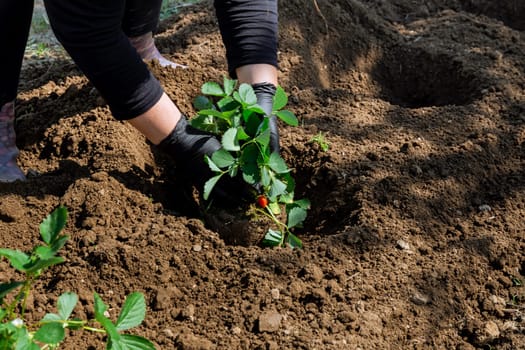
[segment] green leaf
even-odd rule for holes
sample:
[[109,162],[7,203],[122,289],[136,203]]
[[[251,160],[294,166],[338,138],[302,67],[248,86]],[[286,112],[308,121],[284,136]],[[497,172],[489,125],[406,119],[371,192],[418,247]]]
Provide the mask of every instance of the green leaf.
[[230,79],[225,76],[223,80],[224,90],[226,95],[230,96],[233,92],[237,83],[237,80]]
[[208,200],[209,196],[211,193],[213,189],[213,188],[222,176],[223,175],[222,173],[220,174],[215,176],[211,178],[205,183],[204,187],[204,191],[203,198],[206,200]]
[[[40,348],[37,344],[33,342],[26,328],[24,327],[20,329],[19,329],[16,335],[16,346],[13,348],[9,347],[6,349],[23,350],[40,350]],[[2,345],[1,336],[0,338],[0,345]],[[0,348],[4,349],[4,347],[0,347]]]
[[58,299],[57,306],[59,315],[63,320],[67,320],[70,316],[78,301],[78,297],[75,293],[71,292],[64,292]]
[[264,149],[268,147],[270,139],[270,130],[268,129],[266,129],[260,133],[255,139],[255,141],[261,145]]
[[294,204],[306,210],[306,209],[310,209],[311,205],[310,201],[307,199],[300,199],[302,200],[298,200],[294,201]]
[[53,313],[47,313],[41,320],[41,322],[46,323],[54,323],[59,322],[59,323],[64,321],[67,320],[63,318],[57,314]]
[[53,243],[55,239],[65,226],[67,219],[67,208],[61,206],[56,209],[49,215],[42,222],[39,227],[41,236],[45,243],[49,244]]
[[280,119],[287,124],[291,126],[298,126],[298,120],[296,116],[291,111],[287,110],[282,110],[275,113],[275,115]]
[[24,284],[24,282],[13,281],[13,282],[4,283],[0,284],[0,301],[10,292],[16,289]]
[[64,340],[65,336],[65,331],[61,323],[46,323],[39,328],[34,335],[34,339],[40,342],[47,344],[57,344]]
[[211,133],[216,134],[219,132],[219,128],[221,123],[216,118],[216,117],[205,115],[197,115],[197,116],[191,119],[190,120],[190,124],[194,127],[198,129],[206,131]]
[[130,350],[155,350],[155,345],[148,340],[142,337],[136,335],[122,334],[120,339],[119,344],[123,349]]
[[223,118],[223,112],[213,109],[207,109],[203,110],[200,110],[197,115],[212,116],[220,118]]
[[205,155],[205,160],[207,163],[210,169],[211,170],[215,172],[221,172],[221,170],[213,161],[208,155]]
[[276,172],[278,174],[286,173],[290,171],[287,166],[285,162],[279,154],[278,152],[273,152],[270,156],[269,162],[268,164],[272,170]]
[[285,183],[276,178],[272,178],[270,192],[268,193],[268,197],[269,197],[271,201],[275,201],[275,198],[285,193],[287,187]]
[[291,233],[288,233],[286,240],[286,243],[293,249],[302,249],[302,246],[303,248],[302,242],[298,237]]
[[288,102],[288,98],[284,90],[281,86],[277,86],[276,92],[273,99],[273,104],[272,109],[273,111],[277,111],[283,108]]
[[69,238],[69,236],[65,236],[66,235],[58,237],[54,240],[51,246],[52,251],[56,253],[57,252],[63,247]]
[[221,143],[224,149],[228,151],[239,151],[240,147],[239,143],[237,139],[237,129],[235,128],[230,128],[223,134],[222,138]]
[[266,246],[271,246],[273,247],[281,245],[282,239],[283,241],[283,236],[281,232],[275,230],[269,229],[264,238],[262,243]]
[[233,164],[235,163],[235,159],[227,150],[223,149],[218,150],[212,154],[212,160],[219,168],[223,168],[228,167]]
[[288,212],[288,217],[287,224],[288,228],[296,227],[301,225],[305,219],[307,214],[307,211],[303,208],[296,206],[298,207],[293,206],[295,207],[290,208]]
[[108,308],[97,293],[94,293],[94,304],[95,318],[101,325],[106,331],[111,341],[116,341],[117,343],[120,338],[120,335],[116,329],[115,325],[104,315]]
[[272,180],[269,170],[266,166],[264,166],[260,168],[260,172],[261,176],[260,175],[261,181],[261,185],[262,183],[263,187],[268,187],[270,184]]
[[62,257],[51,257],[53,258],[45,259],[39,259],[31,263],[26,265],[26,272],[29,273],[35,273],[48,267],[56,265],[65,261]]
[[118,319],[116,323],[116,327],[117,331],[121,331],[129,329],[137,326],[141,324],[144,319],[146,312],[146,307],[145,300],[143,294],[135,292],[128,295],[126,299]]
[[30,256],[25,253],[18,250],[13,250],[5,248],[0,248],[0,256],[3,256],[8,259],[12,267],[19,271],[24,272],[28,271],[25,266],[31,262]]
[[213,106],[212,102],[206,97],[201,95],[199,96],[198,96],[194,99],[193,104],[194,108],[198,111],[198,110],[211,109]]
[[208,82],[204,84],[203,85],[201,89],[202,93],[206,95],[219,96],[225,96],[225,94],[223,90],[219,84],[215,82]]
[[52,246],[39,246],[35,248],[35,251],[34,251],[37,256],[42,259],[47,259],[54,256],[56,252],[50,247]]
[[281,211],[281,209],[279,205],[279,203],[275,202],[270,202],[268,205],[268,206],[273,214],[275,215],[279,215]]
[[257,98],[255,93],[251,85],[249,84],[244,83],[239,86],[237,97],[239,102],[244,106],[251,106],[257,104]]
[[235,100],[230,96],[226,96],[217,101],[216,104],[218,108],[224,115],[229,117],[230,119],[233,114],[240,112],[239,111],[240,106],[240,103]]

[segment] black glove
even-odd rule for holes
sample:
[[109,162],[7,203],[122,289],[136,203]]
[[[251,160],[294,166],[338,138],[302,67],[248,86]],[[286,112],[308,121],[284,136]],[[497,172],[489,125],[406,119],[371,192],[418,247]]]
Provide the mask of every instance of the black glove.
[[[183,115],[173,130],[157,147],[173,158],[175,162],[177,175],[185,184],[195,185],[201,194],[204,192],[204,185],[209,179],[215,175],[211,170],[205,160],[205,155],[211,156],[216,150],[221,149],[221,143],[212,135],[204,131],[199,130],[191,126],[186,120]],[[225,174],[214,187],[210,195],[209,200],[214,200],[216,205],[225,206],[236,206],[245,201],[253,200],[253,195],[250,190],[248,184],[241,178],[232,178]]]
[[280,151],[279,132],[277,119],[275,115],[272,115],[273,103],[273,98],[275,94],[276,90],[276,86],[267,82],[254,84],[252,86],[257,98],[257,102],[265,112],[266,117],[269,117],[270,137],[270,151],[279,153]]

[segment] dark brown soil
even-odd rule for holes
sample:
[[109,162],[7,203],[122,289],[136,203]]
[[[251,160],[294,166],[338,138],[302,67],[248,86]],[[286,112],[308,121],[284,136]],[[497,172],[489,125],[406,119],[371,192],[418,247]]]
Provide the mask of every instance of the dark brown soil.
[[[97,92],[70,60],[30,61],[25,65],[17,110],[18,143],[21,150],[19,164],[31,178],[25,183],[0,185],[0,230],[4,248],[30,249],[38,239],[38,223],[59,204],[67,205],[70,215],[66,231],[71,237],[63,253],[67,261],[44,275],[30,299],[29,317],[35,319],[52,310],[60,293],[70,290],[81,295],[76,317],[93,317],[93,291],[111,305],[110,314],[114,319],[127,293],[141,290],[149,301],[146,322],[136,331],[164,349],[525,349],[525,26],[523,1],[459,0],[318,0],[319,13],[314,0],[287,0],[280,3],[280,82],[290,95],[289,107],[301,119],[300,128],[281,126],[283,155],[294,171],[299,197],[308,197],[313,205],[304,228],[297,232],[306,247],[301,251],[228,245],[206,227],[169,180],[171,164],[145,142],[144,138],[127,124],[115,122]],[[157,38],[159,47],[170,57],[191,68],[183,70],[152,68],[169,94],[185,113],[193,115],[191,102],[205,81],[221,81],[226,72],[223,48],[211,5],[185,7],[182,14],[164,22]],[[64,349],[104,349],[102,336],[83,332],[68,337]],[[325,152],[311,139],[322,132],[331,148]],[[6,261],[0,262],[2,281],[14,277]]]

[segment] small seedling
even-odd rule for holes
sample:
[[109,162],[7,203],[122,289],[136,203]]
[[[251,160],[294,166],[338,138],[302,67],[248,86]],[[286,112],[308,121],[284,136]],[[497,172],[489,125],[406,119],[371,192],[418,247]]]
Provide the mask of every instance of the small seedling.
[[[26,350],[57,349],[66,336],[65,329],[76,330],[80,329],[107,334],[107,350],[131,349],[136,350],[155,350],[154,345],[148,340],[139,336],[121,333],[121,332],[140,325],[145,317],[146,307],[144,296],[137,292],[128,295],[115,324],[104,315],[108,308],[98,294],[94,293],[95,319],[102,328],[90,327],[91,322],[70,317],[78,301],[78,297],[75,293],[67,292],[59,296],[57,304],[58,313],[47,313],[37,324],[29,324],[25,321],[26,305],[30,291],[34,283],[48,268],[64,262],[63,258],[57,255],[68,239],[67,235],[61,235],[61,231],[65,227],[67,219],[67,211],[65,207],[59,207],[48,216],[40,225],[40,235],[45,244],[36,246],[29,254],[18,250],[0,248],[0,256],[6,258],[14,269],[25,275],[25,279],[0,284],[0,350]],[[18,291],[8,303],[5,298],[12,292]]]
[[[269,229],[262,243],[271,246],[282,246],[287,245],[293,248],[302,248],[301,240],[290,231],[293,227],[300,227],[305,219],[310,205],[307,199],[294,200],[295,182],[290,174],[291,170],[279,154],[270,150],[270,130],[269,119],[265,117],[265,112],[257,103],[257,97],[250,84],[240,84],[237,88],[237,81],[224,77],[223,86],[214,82],[206,82],[201,89],[203,95],[195,98],[194,105],[199,114],[189,121],[195,127],[217,135],[223,147],[205,159],[215,175],[207,181],[204,187],[203,198],[207,200],[213,188],[223,176],[235,177],[240,175],[244,181],[258,190],[260,196],[254,196],[259,214],[268,216],[277,225],[278,230]],[[299,121],[291,111],[283,109],[288,102],[288,98],[282,87],[277,87],[273,102],[272,114],[288,125],[297,126]],[[286,224],[276,218],[285,210]]]
[[311,138],[310,143],[315,143],[319,145],[321,149],[321,150],[325,152],[329,150],[329,144],[326,140],[324,133],[320,132],[318,134]]

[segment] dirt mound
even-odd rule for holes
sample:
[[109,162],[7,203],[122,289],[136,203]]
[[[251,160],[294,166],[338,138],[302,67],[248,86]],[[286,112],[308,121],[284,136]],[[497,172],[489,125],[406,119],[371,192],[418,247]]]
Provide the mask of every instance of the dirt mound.
[[[35,318],[41,317],[65,290],[80,294],[79,317],[93,317],[92,292],[96,291],[116,310],[131,291],[145,292],[149,307],[146,322],[138,331],[164,349],[525,349],[525,287],[525,52],[523,6],[519,1],[436,0],[423,2],[412,0],[339,0],[331,1],[289,0],[280,2],[280,82],[290,95],[289,107],[300,118],[300,128],[281,126],[283,157],[294,170],[299,197],[308,197],[313,204],[304,228],[296,232],[306,245],[302,251],[226,245],[214,231],[207,229],[170,180],[171,163],[148,144],[133,128],[113,120],[104,100],[69,60],[25,62],[17,111],[17,129],[21,168],[30,176],[26,183],[0,184],[0,226],[4,247],[30,249],[38,236],[38,223],[61,203],[71,211],[66,231],[71,236],[64,253],[67,262],[46,275],[36,289],[29,310]],[[181,13],[163,22],[156,40],[163,53],[190,68],[178,70],[150,67],[185,114],[193,115],[192,101],[205,81],[220,81],[226,73],[224,51],[210,2],[183,8]],[[102,336],[83,333],[69,338],[64,349],[103,349]],[[3,279],[13,277],[5,261],[0,263]],[[329,145],[326,151],[313,138],[322,136]]]

